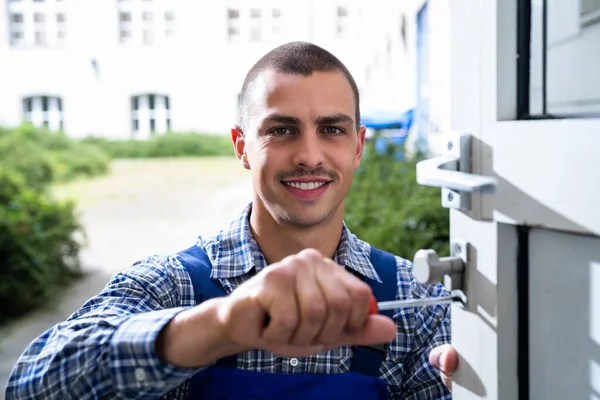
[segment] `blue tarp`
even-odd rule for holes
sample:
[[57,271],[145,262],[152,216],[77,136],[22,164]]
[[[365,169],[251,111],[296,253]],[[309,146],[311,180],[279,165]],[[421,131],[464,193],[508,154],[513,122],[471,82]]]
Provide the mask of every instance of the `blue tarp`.
[[396,160],[400,161],[404,160],[404,142],[413,123],[414,111],[412,108],[403,113],[380,112],[374,113],[367,113],[361,117],[361,124],[371,129],[378,130],[389,131],[391,132],[382,132],[380,137],[375,142],[375,151],[381,154],[387,151],[388,144],[392,144],[398,146],[395,155]]
[[414,109],[410,109],[403,113],[381,112],[365,113],[367,114],[361,116],[361,124],[369,128],[378,130],[383,129],[401,129],[407,131],[409,130],[413,123],[414,117]]

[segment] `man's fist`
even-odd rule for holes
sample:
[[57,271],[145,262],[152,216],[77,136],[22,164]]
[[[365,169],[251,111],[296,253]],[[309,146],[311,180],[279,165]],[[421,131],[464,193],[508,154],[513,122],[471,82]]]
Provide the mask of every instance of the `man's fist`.
[[391,319],[380,315],[368,315],[369,303],[372,293],[369,286],[337,264],[315,250],[308,249],[273,264],[240,286],[219,304],[217,315],[224,337],[242,352],[252,349],[265,349],[282,356],[304,356],[346,345],[383,343],[392,340],[395,335],[395,324]]

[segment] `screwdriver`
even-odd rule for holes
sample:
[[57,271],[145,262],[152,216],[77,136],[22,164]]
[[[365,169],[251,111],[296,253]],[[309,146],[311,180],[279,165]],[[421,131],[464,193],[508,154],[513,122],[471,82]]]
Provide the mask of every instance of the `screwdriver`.
[[459,295],[450,295],[448,296],[442,296],[438,297],[410,299],[404,300],[389,301],[377,302],[376,298],[372,295],[369,306],[369,314],[378,314],[379,311],[392,310],[404,308],[409,308],[439,304],[448,304],[459,301],[462,301]]
[[[378,302],[374,296],[371,297],[369,307],[369,314],[378,314],[379,311],[394,310],[404,308],[413,308],[430,305],[441,304],[449,304],[455,302],[463,302],[461,296],[452,293],[448,296],[444,296],[425,298]],[[265,326],[269,324],[270,320],[270,316],[267,314],[265,318]]]

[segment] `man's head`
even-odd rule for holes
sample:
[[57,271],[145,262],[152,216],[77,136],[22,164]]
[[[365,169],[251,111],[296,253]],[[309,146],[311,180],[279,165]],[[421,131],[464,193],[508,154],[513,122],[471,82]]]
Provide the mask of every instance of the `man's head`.
[[359,165],[365,137],[365,128],[360,126],[357,86],[346,67],[330,53],[310,43],[291,43],[277,48],[259,60],[249,72],[242,91],[240,125],[231,130],[236,154],[243,166],[251,171],[254,187],[253,217],[270,218],[279,223],[286,222],[299,227],[313,227],[332,220],[339,221],[343,218],[343,201],[350,187],[354,171]]
[[347,68],[339,59],[325,49],[308,42],[291,42],[275,48],[265,55],[249,70],[244,81],[240,95],[238,126],[247,131],[253,112],[252,92],[256,85],[255,79],[265,71],[270,70],[294,75],[309,76],[314,72],[340,72],[345,76],[352,89],[355,103],[355,120],[359,125],[360,117],[360,101],[359,92],[356,82]]

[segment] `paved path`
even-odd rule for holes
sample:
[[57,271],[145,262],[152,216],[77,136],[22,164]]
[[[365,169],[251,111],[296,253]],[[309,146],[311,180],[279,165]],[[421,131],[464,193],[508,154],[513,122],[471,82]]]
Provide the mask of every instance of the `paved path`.
[[[174,161],[168,165],[152,165],[146,170],[143,163],[129,162],[120,162],[115,165],[115,175],[85,184],[76,195],[81,201],[81,218],[88,234],[88,245],[81,254],[84,267],[87,273],[86,277],[64,291],[58,304],[51,308],[34,312],[0,331],[0,400],[4,400],[4,388],[13,365],[29,342],[52,325],[65,319],[90,297],[99,292],[113,274],[127,268],[134,261],[156,253],[167,253],[181,250],[193,243],[198,235],[211,234],[224,227],[250,201],[251,183],[248,176],[231,169],[231,161],[239,168],[235,160],[219,161],[216,166],[222,171],[204,171],[205,164],[197,165],[191,161]],[[183,169],[200,168],[194,173],[182,173]]]

